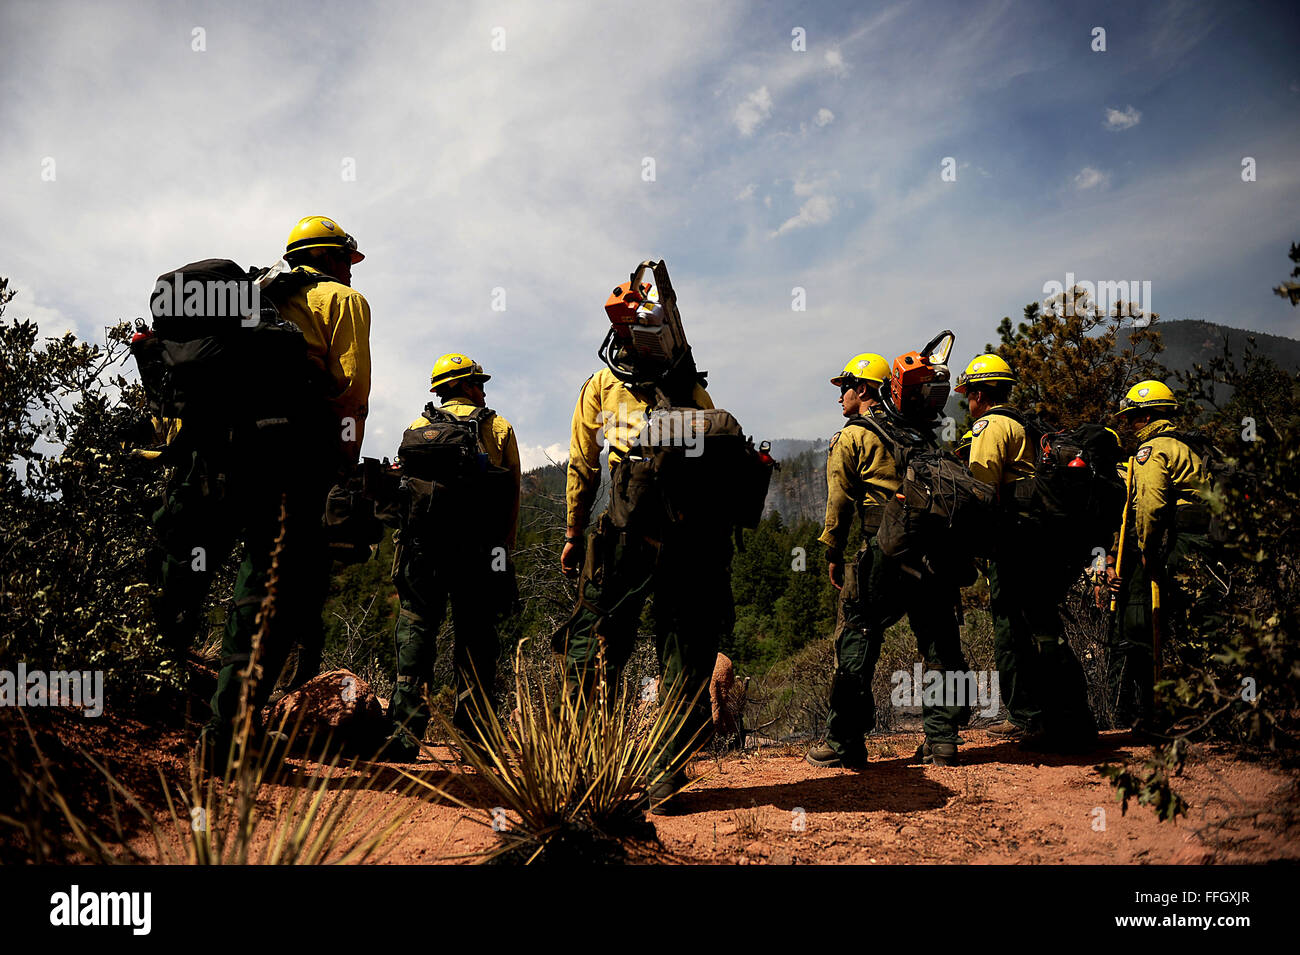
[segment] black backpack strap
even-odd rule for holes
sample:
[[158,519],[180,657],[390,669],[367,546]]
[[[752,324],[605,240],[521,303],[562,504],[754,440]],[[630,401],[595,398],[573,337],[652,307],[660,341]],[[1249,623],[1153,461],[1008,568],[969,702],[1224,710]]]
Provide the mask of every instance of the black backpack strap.
[[479,445],[480,452],[487,454],[487,447],[483,439],[484,426],[496,416],[496,412],[492,409],[487,407],[478,407],[462,420],[472,421],[475,426],[475,435]]
[[1046,436],[1057,433],[1056,427],[1037,414],[1029,415],[1017,408],[1009,406],[1001,406],[985,413],[979,420],[995,415],[1000,415],[1016,422],[1024,429],[1028,441],[1035,455],[1039,452],[1042,441]]
[[[476,407],[467,415],[458,415],[434,406],[431,401],[425,408],[425,415],[430,421],[437,420],[456,424],[472,430],[481,453],[488,452],[483,440],[482,425],[497,414],[493,409],[486,407]],[[430,410],[436,415],[436,419],[430,415]]]
[[1015,421],[1028,430],[1029,423],[1024,413],[1014,407],[1006,406],[1000,406],[985,413],[981,418],[993,415],[1001,415],[1009,418]]
[[870,416],[864,415],[855,415],[846,420],[846,426],[851,425],[862,427],[874,433],[885,445],[896,465],[901,468],[911,447],[908,443],[899,440],[897,436],[893,434],[879,421]]
[[1213,446],[1206,436],[1196,432],[1172,430],[1150,435],[1143,444],[1160,437],[1175,439],[1198,451],[1202,448],[1209,448]]
[[687,408],[695,410],[702,410],[694,399],[694,383],[692,381],[689,394],[683,393],[675,396],[661,386],[656,385],[653,390],[654,402],[652,410],[669,410],[675,408]]
[[[299,266],[275,276],[265,288],[265,294],[279,308],[295,294],[324,281],[337,281],[328,275],[309,272]],[[267,270],[250,270],[253,278],[259,278]]]
[[1213,463],[1221,462],[1222,456],[1218,448],[1208,436],[1197,432],[1189,431],[1168,431],[1150,436],[1143,444],[1160,437],[1171,438],[1182,443],[1200,457],[1207,468]]

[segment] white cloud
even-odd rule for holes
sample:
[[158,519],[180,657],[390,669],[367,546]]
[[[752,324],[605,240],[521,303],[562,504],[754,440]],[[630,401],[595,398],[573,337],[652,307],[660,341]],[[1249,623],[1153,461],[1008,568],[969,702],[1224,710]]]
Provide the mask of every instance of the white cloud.
[[[969,208],[929,171],[932,158],[992,130],[1011,143],[1020,97],[1045,91],[1055,116],[1077,116],[1155,94],[1132,76],[1168,70],[1138,39],[1121,93],[1033,83],[1052,69],[1041,48],[1007,26],[999,5],[958,7],[939,17],[899,2],[878,16],[846,15],[843,33],[799,56],[736,0],[704,5],[667,0],[656,53],[610,83],[604,24],[586,3],[514,4],[493,13],[395,0],[343,33],[322,31],[311,51],[281,49],[280,14],[266,7],[213,6],[206,54],[194,53],[172,18],[90,4],[3,4],[0,46],[10,73],[43,81],[8,85],[0,147],[0,270],[26,291],[46,333],[72,325],[96,342],[112,319],[142,314],[154,277],[166,268],[215,254],[268,265],[299,215],[328,213],[359,237],[367,256],[354,273],[372,308],[373,384],[365,454],[392,455],[399,435],[428,399],[428,371],[438,353],[463,350],[489,367],[488,403],[515,424],[529,466],[562,456],[578,386],[600,363],[594,352],[609,326],[600,305],[639,259],[668,259],[690,338],[715,398],[758,436],[815,436],[835,427],[834,390],[818,405],[796,379],[752,389],[752,367],[788,361],[791,348],[827,367],[842,365],[844,342],[864,333],[860,315],[883,316],[858,349],[899,354],[953,321],[962,365],[989,337],[999,315],[1015,314],[1070,262],[1079,276],[1149,276],[1166,288],[1214,286],[1240,295],[1239,252],[1272,235],[1284,254],[1300,180],[1300,160],[1277,110],[1249,119],[1211,113],[1211,125],[1276,156],[1276,171],[1244,190],[1205,130],[1188,130],[1176,155],[1123,167],[1088,153],[1060,167],[1054,150],[992,148],[962,174],[984,186],[982,165],[1012,200]],[[253,112],[212,110],[201,122],[162,136],[158,122],[208,95],[214,84]],[[1047,244],[1019,218],[1025,203],[1072,223],[1060,241]],[[739,135],[731,113],[759,90],[751,138]],[[816,135],[815,114],[832,102],[841,104],[834,135]],[[809,312],[790,326],[791,286],[807,288]],[[1241,318],[1224,290],[1224,314],[1269,331],[1259,310]],[[640,177],[642,154],[657,156],[659,181],[649,186]],[[490,29],[505,23],[509,52],[490,51]],[[358,180],[340,182],[339,157],[356,156]],[[58,158],[57,183],[38,179],[42,156]],[[952,316],[951,287],[960,286],[974,307]],[[491,312],[491,289],[508,288],[508,312]],[[933,262],[949,262],[953,277],[932,289]],[[1113,171],[1079,172],[1077,162],[1105,161]],[[837,168],[845,174],[821,188],[802,189]],[[1157,299],[1157,310],[1174,314],[1175,291]],[[774,229],[815,231],[771,241]],[[635,129],[618,125],[635,102]],[[245,144],[250,121],[259,132],[255,149]],[[1217,281],[1180,283],[1201,271]]]
[[829,108],[821,107],[818,111],[813,120],[818,127],[823,127],[828,125],[834,121],[835,117],[834,113]]
[[796,215],[786,220],[778,229],[771,233],[771,237],[776,237],[793,230],[813,226],[822,225],[830,221],[833,216],[836,202],[833,196],[814,195],[803,204]]
[[[11,319],[24,319],[36,322],[42,337],[51,337],[60,336],[68,332],[79,332],[73,322],[69,321],[59,309],[47,306],[38,300],[32,286],[21,276],[9,276],[8,291],[16,293],[6,308],[6,315]],[[92,334],[90,340],[92,344],[103,344],[102,334],[97,338]]]
[[820,193],[827,193],[832,180],[838,180],[840,176],[837,170],[832,170],[827,176],[805,179],[801,176],[794,181],[792,188],[793,194],[800,197],[805,197]]
[[742,201],[750,199],[754,196],[756,189],[756,183],[751,182],[744,187],[734,198],[738,201]]
[[751,136],[758,127],[770,116],[772,108],[772,100],[766,86],[762,86],[748,95],[736,109],[733,118],[736,125],[743,136]]
[[1090,166],[1085,166],[1073,179],[1077,189],[1084,190],[1100,187],[1105,188],[1109,183],[1109,174]]
[[1128,105],[1123,111],[1112,108],[1107,108],[1105,114],[1105,127],[1110,130],[1117,131],[1125,130],[1140,124],[1142,113],[1136,109],[1132,105]]
[[568,444],[554,443],[543,447],[539,445],[531,445],[520,443],[519,448],[522,471],[527,472],[554,463],[562,463],[568,460]]

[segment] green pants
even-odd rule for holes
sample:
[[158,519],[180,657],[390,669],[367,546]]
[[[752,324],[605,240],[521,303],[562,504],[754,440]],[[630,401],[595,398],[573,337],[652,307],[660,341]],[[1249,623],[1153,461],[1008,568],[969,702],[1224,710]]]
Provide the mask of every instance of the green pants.
[[[204,627],[207,601],[214,576],[240,540],[249,509],[247,497],[259,480],[255,475],[240,479],[237,462],[228,443],[214,442],[190,450],[176,449],[174,469],[168,482],[163,504],[151,517],[160,552],[158,571],[159,594],[154,606],[155,619],[170,657],[181,661]],[[318,674],[323,645],[323,629],[308,627],[297,633],[298,655],[290,689]],[[254,590],[249,590],[241,598],[253,598]]]
[[994,660],[999,676],[999,689],[1011,722],[1023,730],[1036,731],[1041,730],[1042,712],[1032,695],[1035,681],[1032,674],[1037,660],[1037,648],[1029,633],[1018,605],[1019,595],[1014,585],[1017,574],[1022,572],[1013,560],[990,560],[987,569],[994,634]]
[[1043,732],[1058,739],[1085,742],[1096,736],[1096,725],[1087,701],[1087,683],[1080,664],[1065,635],[1059,609],[1081,570],[1054,558],[1053,541],[1037,541],[1031,535],[1022,535],[990,564],[990,609],[994,620],[994,649],[1000,687],[1011,722],[1025,730]]
[[[331,559],[323,536],[322,521],[325,498],[334,476],[318,464],[314,469],[304,460],[298,473],[267,474],[259,487],[251,477],[242,485],[248,489],[242,496],[244,555],[237,574],[233,605],[228,615],[222,643],[221,667],[211,706],[213,714],[206,731],[222,739],[234,729],[242,687],[240,672],[247,667],[257,626],[256,619],[267,589],[274,550],[279,547],[274,613],[268,622],[259,657],[262,673],[251,700],[256,724],[259,711],[271,692],[295,642],[313,648],[323,645],[322,611],[328,592]],[[286,519],[282,530],[280,515],[283,495]]]
[[495,683],[499,649],[496,621],[502,608],[493,604],[499,589],[493,589],[489,556],[439,558],[435,545],[416,540],[399,544],[395,582],[402,606],[396,628],[397,679],[388,714],[397,735],[403,730],[422,740],[430,718],[424,687],[432,678],[437,649],[436,640],[450,603],[454,632],[453,656],[456,690],[453,724],[467,739],[477,742],[478,737],[473,728],[473,714],[486,705],[496,710]]
[[[1150,568],[1143,563],[1134,540],[1126,546],[1107,662],[1108,687],[1117,725],[1130,726],[1136,723],[1152,726],[1160,722],[1154,702],[1155,669],[1151,581]],[[1176,532],[1171,538],[1161,575],[1161,615],[1162,639],[1167,641],[1181,637],[1185,631],[1190,613],[1202,620],[1213,620],[1213,598],[1208,588],[1201,588],[1202,600],[1188,604],[1186,581],[1198,562],[1213,559],[1211,546],[1203,534]]]
[[589,536],[584,567],[579,584],[579,602],[570,620],[556,635],[555,648],[564,655],[564,671],[568,690],[584,705],[595,697],[599,683],[598,658],[603,644],[606,690],[617,686],[622,669],[633,651],[644,602],[653,594],[652,613],[654,640],[660,664],[660,702],[676,687],[691,710],[677,734],[664,742],[656,762],[661,770],[674,773],[711,737],[712,719],[709,686],[721,642],[734,630],[735,617],[730,578],[732,551],[730,530],[671,525],[660,544],[619,530],[603,514]]
[[[965,672],[967,668],[961,649],[956,613],[957,591],[931,576],[916,579],[884,555],[874,537],[863,546],[847,570],[841,592],[835,638],[836,669],[832,684],[826,734],[827,744],[845,759],[860,760],[865,754],[864,736],[875,726],[875,704],[871,685],[887,629],[906,614],[916,638],[919,653],[928,671]],[[930,743],[957,743],[959,728],[969,714],[969,701],[946,700],[941,704],[923,703],[923,728]]]
[[183,659],[203,624],[205,607],[214,574],[234,548],[240,523],[229,483],[229,473],[219,452],[205,454],[195,450],[177,454],[163,503],[151,519],[160,550],[159,594],[154,607],[155,619],[171,658]]

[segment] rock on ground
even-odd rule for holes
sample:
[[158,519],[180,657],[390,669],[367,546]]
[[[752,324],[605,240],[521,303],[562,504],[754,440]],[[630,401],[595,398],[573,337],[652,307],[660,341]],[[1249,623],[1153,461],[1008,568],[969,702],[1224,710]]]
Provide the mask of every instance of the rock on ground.
[[338,669],[321,674],[279,700],[271,710],[266,722],[268,727],[277,728],[283,726],[284,732],[292,733],[296,724],[298,741],[306,744],[314,738],[319,743],[364,755],[372,755],[387,734],[388,725],[378,698],[367,681],[346,669]]

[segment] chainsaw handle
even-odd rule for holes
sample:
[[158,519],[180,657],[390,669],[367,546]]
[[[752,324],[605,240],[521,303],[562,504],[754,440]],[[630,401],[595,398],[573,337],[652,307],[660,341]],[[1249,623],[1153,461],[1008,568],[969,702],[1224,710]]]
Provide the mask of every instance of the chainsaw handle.
[[[932,339],[920,352],[921,357],[931,364],[946,364],[952,347],[955,342],[955,334],[950,330],[944,330]],[[931,361],[930,356],[946,337],[947,343],[937,361]]]
[[631,275],[629,289],[640,296],[641,278],[649,270],[653,275],[653,285],[658,292],[660,304],[664,304],[675,299],[673,288],[664,261],[645,260],[638,265]]

